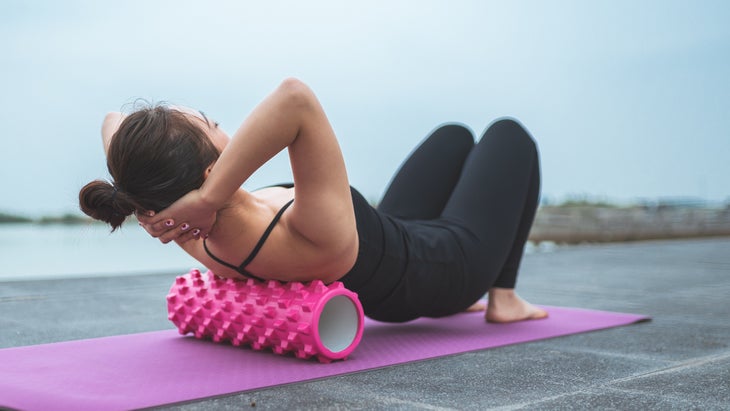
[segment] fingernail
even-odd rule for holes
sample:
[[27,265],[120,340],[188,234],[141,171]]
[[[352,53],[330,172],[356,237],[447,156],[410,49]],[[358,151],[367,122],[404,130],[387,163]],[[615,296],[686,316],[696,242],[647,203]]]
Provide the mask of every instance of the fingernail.
[[181,226],[181,230],[184,231],[188,230],[190,226],[186,223],[183,223]]
[[165,220],[165,225],[169,227],[173,226],[174,225],[174,221],[170,219],[166,221]]
[[148,211],[146,214],[151,217],[153,217],[155,214],[155,212],[153,211]]
[[198,229],[194,229],[192,232],[193,236],[198,236],[200,234],[200,230]]

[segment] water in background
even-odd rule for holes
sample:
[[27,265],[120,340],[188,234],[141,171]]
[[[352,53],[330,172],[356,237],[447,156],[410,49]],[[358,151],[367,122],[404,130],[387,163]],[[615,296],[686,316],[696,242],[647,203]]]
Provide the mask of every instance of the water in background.
[[193,267],[203,267],[173,243],[165,245],[152,238],[142,229],[136,225],[130,224],[110,235],[108,226],[97,224],[81,226],[18,224],[2,224],[0,228],[0,281],[120,275],[127,275],[159,273],[183,273]]
[[[99,224],[92,224],[85,226],[18,224],[1,224],[0,229],[0,282],[14,280],[37,280],[57,278],[69,278],[123,275],[140,275],[158,273],[182,274],[194,267],[203,269],[202,265],[188,255],[173,243],[164,245],[149,236],[143,229],[133,224],[128,224],[122,229],[110,234],[107,226]],[[550,251],[544,245],[538,248],[528,243],[526,253],[541,251]]]

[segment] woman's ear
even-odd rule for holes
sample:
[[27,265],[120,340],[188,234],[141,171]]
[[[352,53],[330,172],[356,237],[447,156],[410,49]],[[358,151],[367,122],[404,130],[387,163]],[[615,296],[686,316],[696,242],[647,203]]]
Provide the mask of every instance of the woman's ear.
[[208,168],[207,167],[204,173],[204,178],[207,179],[215,164],[215,162],[214,162],[210,164]]

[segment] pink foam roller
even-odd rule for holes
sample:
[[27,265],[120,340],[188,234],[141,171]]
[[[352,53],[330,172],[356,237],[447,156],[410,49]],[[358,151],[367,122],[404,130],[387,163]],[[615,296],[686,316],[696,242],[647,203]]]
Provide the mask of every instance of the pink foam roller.
[[211,339],[216,342],[229,342],[234,345],[247,345],[257,350],[269,349],[278,354],[294,353],[296,357],[306,359],[314,356],[321,362],[327,363],[333,360],[344,359],[356,348],[362,337],[364,318],[363,309],[355,293],[346,289],[342,283],[337,282],[327,285],[318,280],[309,283],[247,280],[222,279],[217,277],[210,271],[204,274],[194,268],[188,274],[177,277],[167,297],[169,318],[177,327],[181,334],[193,333],[196,338]]

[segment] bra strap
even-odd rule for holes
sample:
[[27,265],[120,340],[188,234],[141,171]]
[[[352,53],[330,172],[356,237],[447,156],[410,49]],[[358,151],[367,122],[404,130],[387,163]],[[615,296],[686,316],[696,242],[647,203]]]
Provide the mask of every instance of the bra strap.
[[237,269],[238,272],[246,271],[245,269],[248,264],[254,259],[264,244],[270,234],[288,207],[293,203],[294,199],[292,199],[281,208],[271,222],[248,257],[244,261]]
[[237,267],[217,257],[208,249],[206,239],[203,240],[204,249],[208,256],[220,264],[233,270],[246,277],[261,281],[265,281],[263,279],[248,272],[245,268],[255,257],[258,253],[273,229],[287,208],[295,201],[292,199],[281,208],[269,225],[251,253],[241,265]]
[[204,239],[203,242],[205,252],[215,261],[222,265],[232,269],[236,271],[238,271],[238,267],[235,266],[227,262],[222,260],[216,256],[211,252],[209,250],[206,243],[207,239]]

